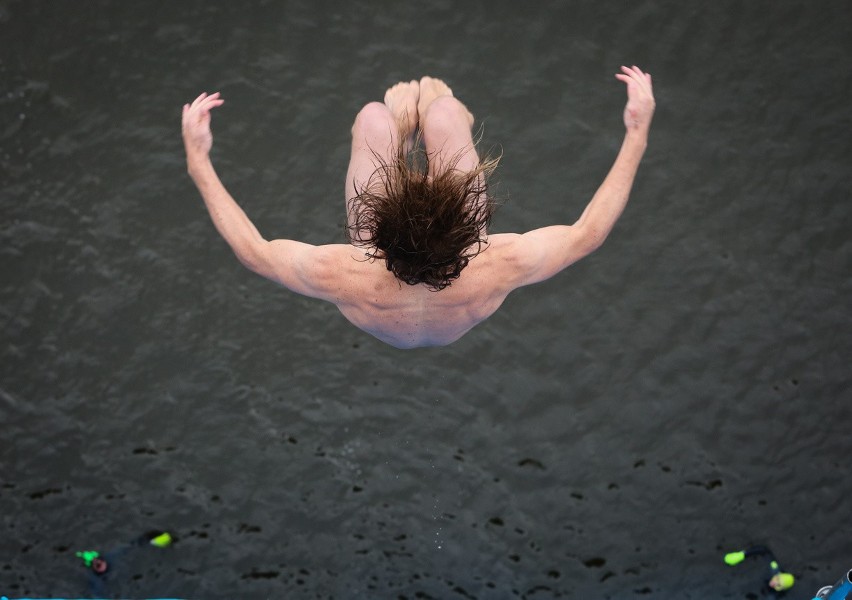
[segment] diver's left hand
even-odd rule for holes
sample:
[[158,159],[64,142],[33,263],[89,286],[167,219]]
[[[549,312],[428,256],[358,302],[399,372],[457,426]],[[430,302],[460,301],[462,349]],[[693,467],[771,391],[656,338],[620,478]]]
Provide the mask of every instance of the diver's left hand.
[[614,76],[627,84],[628,101],[624,111],[624,124],[628,131],[637,130],[648,132],[655,108],[655,103],[650,73],[645,73],[636,66],[629,67],[621,66],[622,72]]

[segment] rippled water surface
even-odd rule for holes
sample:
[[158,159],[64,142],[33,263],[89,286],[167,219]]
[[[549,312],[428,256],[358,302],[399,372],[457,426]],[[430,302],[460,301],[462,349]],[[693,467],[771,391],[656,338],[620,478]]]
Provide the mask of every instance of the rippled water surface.
[[[0,220],[2,352],[0,391],[0,595],[91,596],[76,549],[112,550],[151,528],[167,528],[179,539],[170,549],[129,551],[105,585],[111,597],[274,598],[760,598],[765,594],[759,560],[732,570],[721,562],[723,552],[754,542],[767,543],[799,582],[789,597],[806,598],[850,568],[849,498],[852,241],[850,146],[850,6],[848,2],[338,2],[27,2],[0,1]],[[400,352],[351,327],[331,305],[295,296],[243,270],[215,231],[185,171],[179,132],[180,106],[203,90],[221,90],[228,103],[214,116],[214,161],[228,187],[265,235],[322,243],[340,241],[349,128],[356,111],[396,81],[431,74],[444,78],[484,124],[484,145],[503,149],[498,191],[505,201],[492,230],[517,231],[576,219],[610,166],[621,140],[624,90],[612,75],[624,63],[641,65],[653,74],[658,105],[651,140],[627,210],[602,250],[552,280],[514,293],[496,315],[450,347]]]

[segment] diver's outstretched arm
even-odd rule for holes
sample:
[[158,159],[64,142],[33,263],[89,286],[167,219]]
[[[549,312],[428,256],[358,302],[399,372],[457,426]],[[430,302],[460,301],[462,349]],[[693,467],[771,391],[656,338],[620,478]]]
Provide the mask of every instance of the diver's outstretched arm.
[[647,146],[648,134],[655,107],[650,75],[635,67],[624,67],[616,77],[627,84],[628,100],[624,111],[625,137],[617,157],[609,172],[580,217],[572,226],[563,225],[551,226],[530,231],[521,236],[515,253],[519,259],[523,271],[519,285],[526,285],[545,280],[599,248],[607,237],[625,208],[641,160]]
[[209,95],[203,93],[191,104],[183,105],[182,129],[187,158],[188,172],[199,191],[217,230],[229,245],[239,260],[245,267],[298,293],[314,297],[327,297],[329,288],[334,282],[329,282],[322,268],[324,264],[322,260],[329,252],[312,245],[286,239],[267,241],[261,235],[221,182],[212,164],[209,154],[212,147],[212,135],[210,127],[210,111],[224,102],[217,93]]
[[203,198],[213,223],[220,234],[230,246],[242,264],[251,269],[257,261],[258,246],[265,242],[256,228],[226,189],[220,180],[212,164],[209,154],[212,147],[212,133],[210,127],[211,116],[210,111],[214,108],[222,105],[224,101],[217,92],[211,95],[203,93],[191,104],[184,105],[182,119],[182,132],[186,152],[188,172]]
[[642,72],[637,66],[621,67],[622,72],[615,77],[627,84],[628,101],[625,107],[623,116],[626,133],[621,149],[609,173],[574,226],[584,231],[591,241],[590,245],[595,248],[599,247],[607,237],[626,206],[639,164],[647,146],[648,134],[655,107],[651,78],[651,74]]

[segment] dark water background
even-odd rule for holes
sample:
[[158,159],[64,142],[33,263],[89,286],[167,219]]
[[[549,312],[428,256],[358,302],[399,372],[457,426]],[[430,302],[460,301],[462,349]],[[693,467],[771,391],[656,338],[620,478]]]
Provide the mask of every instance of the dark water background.
[[[2,377],[0,392],[0,595],[89,596],[77,549],[110,549],[151,528],[167,528],[180,538],[171,549],[135,553],[110,585],[110,595],[209,598],[762,598],[764,565],[757,561],[731,570],[720,557],[749,542],[766,542],[799,580],[788,598],[806,598],[852,566],[850,483],[852,230],[850,132],[852,5],[848,2],[479,2],[67,2],[0,1],[0,150]],[[609,168],[621,141],[624,86],[612,76],[626,62],[653,73],[658,106],[649,147],[626,212],[602,250],[551,281],[514,293],[496,315],[450,347],[402,352],[351,327],[332,306],[291,295],[241,268],[213,227],[185,171],[179,128],[180,106],[203,90],[221,90],[228,103],[214,117],[214,162],[234,195],[265,235],[322,243],[341,241],[349,127],[356,111],[394,82],[427,74],[443,77],[485,125],[485,144],[503,147],[499,192],[508,199],[492,230],[513,232],[576,219]]]

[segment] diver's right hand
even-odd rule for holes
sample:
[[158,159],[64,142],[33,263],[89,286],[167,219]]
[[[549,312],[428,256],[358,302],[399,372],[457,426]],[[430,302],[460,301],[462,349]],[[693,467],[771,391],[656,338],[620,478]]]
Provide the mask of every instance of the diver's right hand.
[[220,94],[217,92],[210,95],[203,93],[196,98],[192,103],[183,105],[182,122],[182,131],[187,157],[208,155],[212,147],[212,133],[210,127],[211,117],[210,110],[221,105],[225,102],[220,98]]

